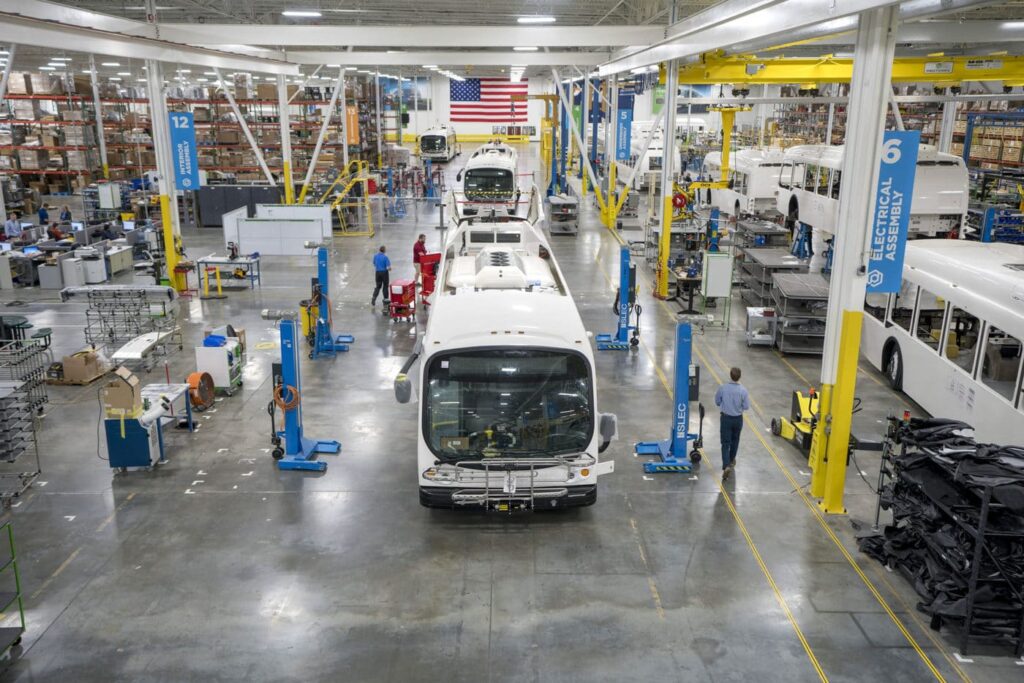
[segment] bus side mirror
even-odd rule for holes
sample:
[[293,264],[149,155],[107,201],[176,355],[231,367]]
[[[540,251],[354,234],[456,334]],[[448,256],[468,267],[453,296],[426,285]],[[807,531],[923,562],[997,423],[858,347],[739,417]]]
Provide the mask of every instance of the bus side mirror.
[[600,414],[599,428],[599,432],[601,439],[601,444],[599,447],[599,453],[603,453],[608,447],[613,440],[617,439],[617,418],[615,414],[605,413]]
[[401,404],[405,404],[410,402],[412,395],[412,382],[408,376],[409,375],[401,374],[396,377],[394,384],[394,388],[396,400]]

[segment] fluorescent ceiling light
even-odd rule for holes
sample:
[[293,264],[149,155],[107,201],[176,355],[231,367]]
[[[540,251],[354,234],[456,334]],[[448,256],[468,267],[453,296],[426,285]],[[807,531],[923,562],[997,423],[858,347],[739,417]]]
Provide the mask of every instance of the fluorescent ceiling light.
[[56,70],[55,67],[47,66],[42,66],[41,65],[40,70],[48,71],[52,71]]
[[531,52],[536,51],[539,49],[535,46],[515,46],[512,50],[519,52]]
[[178,68],[177,73],[182,73],[187,74],[191,73],[191,70],[189,69],[179,69]]
[[1000,26],[1001,28],[1010,29],[1017,29],[1024,28],[1024,21],[1007,21],[1001,23]]
[[632,69],[630,71],[631,74],[639,74],[646,73],[647,71],[647,67],[642,67],[638,68]]
[[438,68],[438,65],[423,65],[423,68],[430,69],[434,69]]
[[72,58],[62,57],[52,57],[50,62],[69,62],[73,61]]
[[356,69],[356,67],[344,67],[343,71],[355,71]]
[[203,75],[210,76],[214,76],[218,75],[214,72],[210,71],[211,72],[203,72]]
[[339,64],[326,64],[325,66],[329,68],[340,68],[341,65]]
[[114,81],[121,81],[122,79],[118,77],[111,77],[107,80]]
[[556,22],[556,18],[552,16],[521,16],[516,20],[521,24],[541,24],[554,23]]
[[137,78],[136,80],[139,82],[147,82],[147,79],[145,78]]
[[401,50],[386,50],[386,54],[400,54],[404,52]]
[[208,82],[208,79],[206,78],[197,78],[197,82],[204,83]]
[[104,62],[100,64],[105,67],[117,67],[121,66],[120,63],[116,62]]
[[321,12],[313,10],[285,10],[281,12],[282,16],[291,17],[301,17],[318,18],[322,16]]
[[[184,8],[177,7],[173,6],[157,6],[153,9],[160,11],[183,10]],[[137,11],[146,11],[149,9],[145,6],[127,6],[122,9],[128,10]]]

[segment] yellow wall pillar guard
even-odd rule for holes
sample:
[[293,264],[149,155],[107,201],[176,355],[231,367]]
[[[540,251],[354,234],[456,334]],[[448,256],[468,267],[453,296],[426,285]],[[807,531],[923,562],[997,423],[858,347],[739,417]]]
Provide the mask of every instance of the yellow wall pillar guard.
[[833,385],[823,385],[818,393],[818,418],[812,436],[811,446],[808,457],[808,465],[812,475],[810,491],[811,496],[819,499],[823,497],[825,493],[827,449],[830,430],[829,428],[830,422],[826,418],[830,413],[834,388]]
[[673,215],[673,193],[667,193],[664,200],[661,219],[661,234],[659,239],[656,289],[655,296],[660,299],[668,299],[668,275],[671,240],[671,231]]
[[292,178],[291,165],[288,161],[283,161],[282,180],[284,185],[285,195],[285,204],[295,204],[294,182]]
[[159,197],[161,213],[163,240],[166,262],[167,279],[172,287],[177,291],[183,291],[185,287],[185,280],[183,275],[176,272],[176,268],[179,262],[179,257],[171,218],[170,197],[161,193]]
[[846,510],[843,504],[847,465],[848,449],[850,440],[862,323],[863,311],[843,311],[836,380],[831,403],[831,433],[828,439],[824,497],[819,505],[826,514],[845,514]]

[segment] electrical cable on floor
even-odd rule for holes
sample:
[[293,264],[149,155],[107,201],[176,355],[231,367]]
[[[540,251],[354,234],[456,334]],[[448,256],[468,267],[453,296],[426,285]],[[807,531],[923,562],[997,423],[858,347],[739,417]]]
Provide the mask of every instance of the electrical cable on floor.
[[850,452],[850,458],[859,476],[872,493],[877,496],[879,493],[868,480],[859,466],[856,459],[855,450],[851,449]]

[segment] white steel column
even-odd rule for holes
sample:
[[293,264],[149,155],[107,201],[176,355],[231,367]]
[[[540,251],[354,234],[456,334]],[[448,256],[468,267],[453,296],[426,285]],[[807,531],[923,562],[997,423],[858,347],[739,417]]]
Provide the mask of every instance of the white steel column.
[[284,187],[286,204],[294,204],[294,185],[292,173],[292,153],[290,133],[290,116],[286,77],[282,75],[277,75],[277,88],[279,112],[279,122],[282,158],[282,170],[281,181]]
[[299,203],[304,202],[306,194],[315,171],[319,158],[320,153],[332,118],[334,113],[341,90],[343,91],[344,71],[343,67],[339,69],[339,74],[335,84],[329,104],[325,113],[314,149],[299,197]]
[[834,124],[835,107],[834,103],[829,103],[828,108],[828,112],[826,132],[824,143],[826,145],[831,145],[832,143]]
[[0,101],[6,98],[10,74],[15,57],[16,49],[16,45],[12,43],[9,46],[7,62],[0,77]]
[[869,243],[886,117],[886,109],[891,97],[891,77],[898,14],[898,10],[891,6],[862,13],[859,18],[844,147],[859,153],[844,155],[837,225],[844,226],[835,236],[833,262],[822,363],[820,409],[821,419],[814,435],[811,455],[812,477],[812,495],[823,497],[822,506],[827,513],[842,513],[847,457],[865,293]]
[[588,134],[590,127],[589,119],[590,99],[590,87],[589,68],[586,68],[584,75],[582,93],[582,99],[581,134],[582,148],[580,151],[581,158],[580,167],[582,177],[581,190],[584,195],[586,194],[588,182],[593,181],[584,170],[586,165],[581,161],[583,157],[589,155],[588,140]]
[[[952,140],[956,119],[956,102],[951,100],[943,103],[942,118],[938,141],[938,152],[949,153],[951,148]],[[948,90],[946,94],[950,94]]]
[[[571,110],[570,103],[565,93],[557,67],[552,67],[552,73],[555,84],[555,89],[561,103],[562,107]],[[608,204],[602,195],[600,185],[595,182],[593,186],[598,205],[603,216],[606,212]],[[573,118],[569,117],[568,121],[570,131],[577,144],[582,147],[582,139],[579,131]],[[596,178],[593,166],[585,154],[584,156],[585,168],[592,178]],[[551,153],[554,155],[556,151],[554,148]],[[608,203],[612,199],[608,197]]]
[[104,178],[110,178],[106,144],[103,125],[101,103],[99,89],[98,76],[95,64],[95,55],[89,54],[89,62],[91,87],[96,120],[95,125],[99,155]]
[[173,155],[171,147],[167,105],[164,92],[162,63],[156,60],[146,60],[147,91],[150,109],[151,127],[157,170],[157,175],[167,278],[179,292],[185,287],[184,279],[177,276],[174,271],[179,260],[178,249],[181,235],[175,181]]
[[382,120],[382,98],[380,84],[380,72],[378,68],[375,73],[375,84],[376,116],[377,146],[377,169],[383,168],[383,143]]
[[618,75],[614,75],[609,80],[609,115],[606,122],[607,140],[605,151],[608,166],[605,177],[607,184],[605,195],[608,199],[608,206],[606,222],[607,227],[614,229],[617,216],[614,210],[616,205],[617,189],[616,173],[617,169],[616,158],[616,149],[618,133]]
[[218,67],[214,67],[219,88],[225,93],[230,106],[253,152],[260,167],[271,186],[275,186],[276,184],[272,174],[266,164],[262,152],[250,130],[248,125],[237,104],[232,91],[222,78]]
[[678,65],[676,60],[672,60],[666,64],[666,85],[665,89],[663,145],[661,180],[661,214],[656,289],[655,295],[662,299],[668,299],[668,276],[673,208],[673,182],[675,173],[674,168],[677,156],[676,136],[677,118],[676,112],[678,88]]
[[888,95],[889,103],[894,119],[895,130],[901,131],[905,130],[904,124],[899,106],[894,97],[891,87],[888,90]]
[[343,169],[347,170],[349,163],[348,124],[348,120],[347,113],[348,103],[346,91],[346,80],[344,76],[345,70],[343,66],[340,76],[341,91],[340,93],[341,107],[340,115],[341,117],[341,136]]

